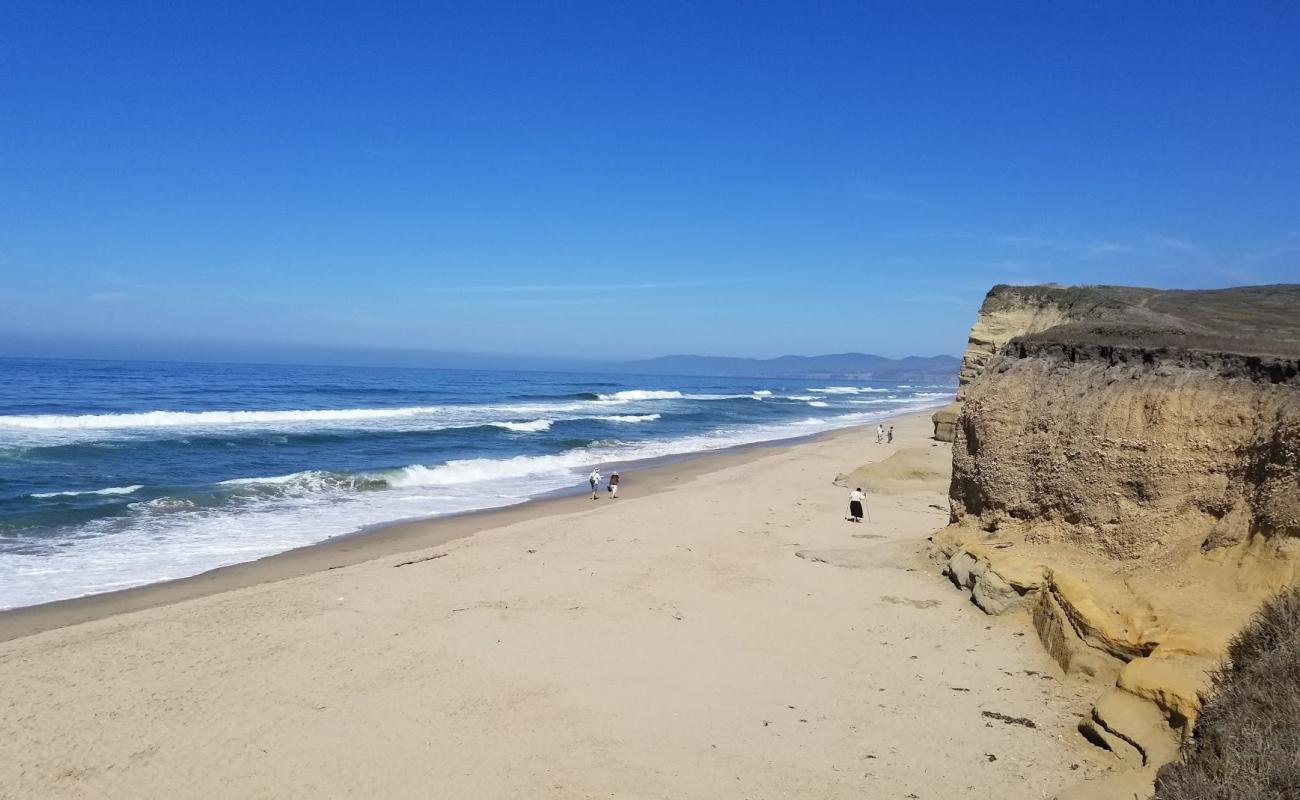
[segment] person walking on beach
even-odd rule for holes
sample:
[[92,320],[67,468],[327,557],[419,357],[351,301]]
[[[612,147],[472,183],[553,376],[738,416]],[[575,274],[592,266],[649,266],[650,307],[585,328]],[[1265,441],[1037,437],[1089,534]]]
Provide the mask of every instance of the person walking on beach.
[[864,513],[864,509],[863,505],[865,497],[860,487],[854,490],[850,495],[849,502],[849,520],[855,523],[860,523]]
[[615,470],[608,479],[608,490],[611,494],[611,499],[617,499],[618,495],[618,490],[620,483],[620,474]]
[[884,437],[884,428],[882,424],[878,424],[877,429],[877,444],[881,443]]
[[588,477],[588,481],[591,489],[591,500],[598,500],[598,488],[601,482],[601,475],[598,467],[593,469]]
[[891,425],[888,430],[887,437],[887,443],[892,444],[894,436],[894,429]]

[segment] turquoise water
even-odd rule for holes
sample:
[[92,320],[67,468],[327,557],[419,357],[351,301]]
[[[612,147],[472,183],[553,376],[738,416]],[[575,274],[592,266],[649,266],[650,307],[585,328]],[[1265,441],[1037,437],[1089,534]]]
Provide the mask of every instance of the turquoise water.
[[843,382],[409,369],[0,359],[0,608],[20,606],[180,577],[313,543],[381,523],[508,505],[563,488],[581,486],[592,465],[624,469],[628,492],[634,492],[637,461],[806,435],[948,402],[953,387],[887,382]]

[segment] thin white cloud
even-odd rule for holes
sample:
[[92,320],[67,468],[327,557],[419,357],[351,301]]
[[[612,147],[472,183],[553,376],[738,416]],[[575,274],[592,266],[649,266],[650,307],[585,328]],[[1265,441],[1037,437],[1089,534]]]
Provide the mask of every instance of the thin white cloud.
[[1133,248],[1128,245],[1113,242],[1099,241],[1087,243],[1083,247],[1083,251],[1080,258],[1087,259],[1094,259],[1116,254],[1133,252]]
[[966,240],[1019,251],[1040,251],[1045,254],[1088,260],[1102,259],[1119,255],[1156,256],[1167,257],[1171,254],[1208,258],[1210,254],[1205,248],[1193,242],[1173,236],[1154,235],[1132,240],[1089,238],[1075,239],[1016,233],[1010,234],[986,234],[966,232],[913,233],[892,234],[897,237]]
[[1152,244],[1159,248],[1181,252],[1194,253],[1198,253],[1205,252],[1203,248],[1196,244],[1187,240],[1175,237],[1163,236],[1154,236],[1151,240]]
[[924,198],[910,194],[897,192],[877,184],[865,184],[857,196],[866,201],[893,203],[918,206],[928,208],[935,208],[934,204]]
[[429,287],[430,292],[450,294],[523,294],[546,293],[582,293],[715,287],[740,285],[764,281],[779,280],[778,275],[748,278],[681,281],[573,284],[517,284]]
[[1020,235],[1005,235],[983,236],[975,235],[969,238],[984,239],[996,244],[1022,249],[1060,248],[1068,244],[1061,241],[1034,236]]

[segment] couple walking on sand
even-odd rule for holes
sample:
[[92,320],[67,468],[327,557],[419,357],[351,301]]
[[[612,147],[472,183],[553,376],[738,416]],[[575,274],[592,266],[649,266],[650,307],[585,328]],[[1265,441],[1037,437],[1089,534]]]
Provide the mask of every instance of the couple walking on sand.
[[877,443],[885,443],[892,444],[894,436],[894,429],[891,425],[886,432],[886,430],[882,423],[877,425]]
[[[602,477],[598,467],[592,470],[588,477],[588,481],[591,489],[593,500],[598,500],[598,489],[602,481]],[[607,490],[611,495],[611,499],[617,499],[618,495],[618,490],[621,480],[618,471],[613,471],[608,479]]]

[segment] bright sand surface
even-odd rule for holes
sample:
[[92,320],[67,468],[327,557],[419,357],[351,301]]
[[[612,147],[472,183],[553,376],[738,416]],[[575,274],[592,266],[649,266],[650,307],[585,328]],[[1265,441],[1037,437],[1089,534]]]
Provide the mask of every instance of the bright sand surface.
[[[186,597],[134,593],[136,610],[94,620],[95,599],[81,603],[62,627],[22,636],[23,613],[0,617],[0,669],[0,797],[433,798],[930,798],[1041,797],[1106,767],[1074,729],[1092,694],[1058,675],[1022,617],[987,618],[941,579],[926,555],[925,537],[946,522],[946,487],[934,482],[867,496],[872,523],[844,522],[848,491],[831,479],[903,447],[931,447],[928,417],[897,418],[895,445],[876,445],[873,428],[846,431],[791,445],[717,456],[626,475],[620,500],[565,498],[486,518],[473,535],[449,538],[445,522],[409,526],[399,549],[306,552],[296,569],[238,570],[243,580]],[[985,716],[985,711],[1034,721],[1035,729]]]

